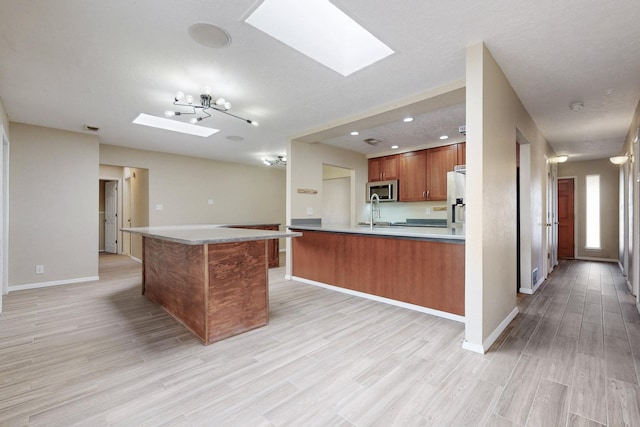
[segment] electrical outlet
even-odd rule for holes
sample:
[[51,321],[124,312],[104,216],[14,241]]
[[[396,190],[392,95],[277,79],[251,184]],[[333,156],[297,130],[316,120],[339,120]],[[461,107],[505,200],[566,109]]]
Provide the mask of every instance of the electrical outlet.
[[212,199],[208,199],[208,205],[214,205],[214,200]]
[[427,215],[431,215],[431,208],[429,207],[427,207],[425,211],[426,216]]
[[162,211],[163,209],[163,204],[156,204],[155,209],[157,211]]
[[43,274],[44,272],[44,265],[37,265],[36,264],[35,269],[36,274]]
[[306,211],[306,214],[309,216],[313,215],[314,211],[312,207],[308,207]]

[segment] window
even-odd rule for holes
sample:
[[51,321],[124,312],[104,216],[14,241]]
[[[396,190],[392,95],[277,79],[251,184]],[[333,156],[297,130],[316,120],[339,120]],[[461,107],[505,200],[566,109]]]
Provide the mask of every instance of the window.
[[586,249],[600,249],[600,175],[586,175]]

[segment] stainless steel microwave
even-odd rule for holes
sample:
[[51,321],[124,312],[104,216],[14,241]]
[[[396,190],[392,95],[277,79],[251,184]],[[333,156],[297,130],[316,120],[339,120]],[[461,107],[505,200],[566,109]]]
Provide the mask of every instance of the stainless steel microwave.
[[373,194],[377,194],[381,202],[389,202],[398,200],[398,180],[388,180],[386,181],[368,182],[366,185],[366,201],[369,202]]

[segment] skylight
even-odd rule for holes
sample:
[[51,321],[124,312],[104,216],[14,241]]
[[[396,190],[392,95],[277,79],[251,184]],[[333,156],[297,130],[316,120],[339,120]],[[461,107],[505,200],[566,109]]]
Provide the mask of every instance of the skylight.
[[142,112],[137,118],[133,120],[133,123],[146,126],[172,131],[182,133],[203,137],[208,137],[218,132],[219,130],[202,126],[193,125],[175,120],[149,115]]
[[395,52],[327,0],[265,0],[245,21],[249,24],[337,72],[345,77],[386,57]]

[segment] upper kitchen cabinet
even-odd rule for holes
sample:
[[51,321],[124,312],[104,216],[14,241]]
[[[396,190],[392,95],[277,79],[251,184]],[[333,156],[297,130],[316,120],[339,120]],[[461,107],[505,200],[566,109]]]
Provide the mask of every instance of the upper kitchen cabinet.
[[422,201],[427,200],[427,150],[422,150],[418,151],[408,152],[399,155],[399,168],[398,172],[399,186],[399,201]]
[[393,155],[391,156],[387,156],[369,159],[368,164],[368,181],[371,182],[398,179],[398,155]]
[[440,201],[441,200],[447,200],[447,173],[454,170],[454,168],[458,163],[458,144],[445,146],[426,150],[427,151],[426,164],[427,173],[426,200]]
[[466,165],[466,142],[462,142],[457,144],[457,164],[460,165]]

